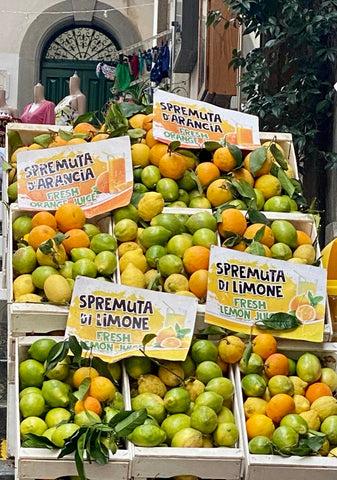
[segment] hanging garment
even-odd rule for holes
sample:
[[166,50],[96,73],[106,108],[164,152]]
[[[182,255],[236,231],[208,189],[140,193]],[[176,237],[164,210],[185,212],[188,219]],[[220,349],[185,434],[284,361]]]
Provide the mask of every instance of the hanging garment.
[[0,109],[0,147],[5,147],[6,139],[6,127],[8,123],[12,122],[13,117],[8,112],[2,111]]
[[129,86],[131,81],[131,77],[128,63],[126,63],[122,62],[117,65],[116,70],[115,85],[115,89],[118,89],[119,91],[123,91],[127,90]]
[[146,68],[148,72],[150,72],[152,67],[152,64],[153,60],[151,51],[150,49],[146,51],[144,51],[143,56],[144,59],[146,64]]
[[133,54],[131,57],[130,62],[133,78],[137,79],[139,75],[139,59],[137,54]]
[[98,79],[100,75],[100,73],[101,71],[106,79],[113,81],[115,78],[116,67],[108,65],[103,62],[99,62],[96,67],[96,75]]
[[142,75],[144,71],[144,59],[141,51],[140,50],[138,54],[139,66],[139,74]]
[[63,99],[59,102],[55,108],[55,125],[72,125],[78,117],[78,112],[71,106],[71,102],[75,99],[73,95],[68,95]]
[[22,123],[39,124],[46,124],[55,125],[55,105],[52,101],[44,100],[43,102],[37,105],[31,103],[25,106],[21,119]]
[[170,64],[170,52],[167,43],[161,47],[160,54],[162,61],[162,78],[166,78],[169,76]]

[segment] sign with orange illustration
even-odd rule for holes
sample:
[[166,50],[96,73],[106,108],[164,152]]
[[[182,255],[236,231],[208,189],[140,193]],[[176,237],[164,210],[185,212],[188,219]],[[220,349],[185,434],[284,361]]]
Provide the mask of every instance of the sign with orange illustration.
[[214,141],[222,144],[226,141],[246,150],[254,150],[260,144],[258,116],[242,113],[234,110],[224,109],[211,104],[176,95],[165,91],[157,89],[154,94],[153,107],[153,137],[167,144],[178,140],[183,148],[202,148],[206,141]]
[[269,318],[271,314],[286,313],[295,317],[300,325],[290,330],[265,330],[278,337],[319,342],[323,341],[326,295],[327,274],[325,268],[294,263],[232,250],[216,246],[211,247],[207,298],[205,316],[205,322],[235,331],[250,334],[252,328],[253,334],[261,333],[260,325]]
[[75,336],[86,343],[92,350],[93,354],[107,361],[117,361],[130,356],[142,356],[140,349],[144,348],[142,342],[145,335],[153,333],[154,337],[145,347],[147,355],[154,358],[181,361],[185,360],[192,338],[197,308],[197,299],[176,294],[163,293],[111,283],[95,279],[88,281],[87,277],[77,276],[75,282],[65,334]]
[[75,145],[68,145],[52,148],[18,152],[18,200],[19,208],[25,210],[55,210],[63,204],[69,202],[73,202],[82,208],[87,218],[97,215],[128,204],[131,198],[133,186],[133,176],[130,141],[129,136],[125,136],[91,143],[83,143]]

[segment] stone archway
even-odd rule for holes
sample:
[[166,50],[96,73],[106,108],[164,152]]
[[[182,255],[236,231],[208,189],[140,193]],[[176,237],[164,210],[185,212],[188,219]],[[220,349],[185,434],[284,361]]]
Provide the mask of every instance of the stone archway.
[[[130,20],[117,10],[111,10],[111,6],[103,2],[92,0],[66,0],[45,10],[43,15],[39,15],[30,26],[23,39],[20,51],[18,87],[18,108],[22,111],[25,105],[32,101],[33,91],[34,85],[39,81],[41,56],[44,48],[49,39],[59,31],[61,31],[68,27],[86,25],[96,26],[109,35],[115,38],[119,45],[123,48],[141,41],[140,33]],[[45,15],[48,11],[53,12],[63,12],[58,14]],[[104,16],[104,9],[109,9],[108,17]],[[94,13],[95,9],[100,11]]]

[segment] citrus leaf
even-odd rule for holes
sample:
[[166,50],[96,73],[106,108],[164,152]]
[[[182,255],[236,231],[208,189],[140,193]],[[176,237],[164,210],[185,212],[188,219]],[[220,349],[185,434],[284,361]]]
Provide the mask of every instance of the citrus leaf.
[[137,426],[142,425],[147,417],[147,410],[144,408],[131,412],[125,419],[118,423],[115,427],[115,432],[118,437],[125,437],[129,435]]
[[229,144],[227,144],[227,146],[230,152],[234,157],[236,162],[236,166],[234,169],[240,168],[243,162],[243,158],[241,150],[235,145]]
[[22,442],[22,447],[27,448],[43,448],[54,449],[55,445],[48,438],[44,436],[40,436],[32,433],[27,433],[25,436],[24,440]]
[[255,173],[261,168],[267,157],[267,150],[265,147],[261,146],[252,151],[249,155],[249,168],[253,176],[255,176]]
[[192,152],[189,150],[184,149],[180,148],[179,148],[175,150],[175,153],[178,153],[187,157],[192,158],[196,160],[197,160],[197,156]]
[[52,239],[49,239],[39,245],[39,249],[42,253],[47,255],[51,253],[52,253],[53,247],[53,243]]
[[205,329],[199,330],[199,334],[204,335],[222,335],[226,336],[228,335],[228,331],[225,329],[221,327],[217,326],[210,326],[206,328]]
[[252,208],[247,211],[247,212],[249,220],[252,223],[262,223],[265,225],[269,225],[270,223],[269,219],[261,212]]
[[252,351],[252,343],[250,340],[246,345],[241,359],[243,366],[243,368],[247,367]]
[[[232,232],[229,232],[228,233],[230,233],[230,236],[224,240],[223,245],[224,245],[229,248],[231,248],[235,246],[242,241],[242,237]],[[227,232],[224,233],[227,235]]]
[[241,197],[251,199],[255,199],[256,195],[254,190],[252,186],[246,181],[243,179],[239,179],[241,180],[232,180],[232,183]]
[[72,352],[74,355],[74,362],[79,362],[82,354],[83,349],[82,347],[75,336],[71,335],[69,338],[69,347]]
[[63,140],[68,141],[74,137],[72,134],[66,131],[60,129],[58,132],[58,134]]
[[64,340],[53,345],[49,352],[46,360],[46,364],[45,373],[47,373],[54,368],[57,364],[58,363],[65,359],[68,353],[69,348],[68,341]]
[[173,141],[175,142],[171,142],[168,146],[168,152],[171,153],[175,151],[176,149],[180,147],[180,142],[178,141]]
[[127,102],[120,102],[120,106],[121,110],[125,117],[129,118],[136,114],[141,112],[143,110],[143,106],[139,105],[135,103]]
[[42,134],[33,138],[33,142],[45,148],[47,148],[52,141],[53,139],[53,135],[51,134]]
[[214,141],[207,141],[204,143],[204,147],[207,151],[211,152],[223,146],[219,143]]
[[2,164],[2,170],[5,171],[11,170],[14,167],[11,164],[5,161],[3,161]]
[[254,325],[261,329],[280,330],[291,330],[296,328],[301,324],[294,315],[282,312],[271,314],[268,318],[261,320],[257,321]]
[[135,128],[137,129],[130,129],[127,131],[127,135],[131,137],[129,138],[135,139],[142,138],[146,133],[146,131],[140,128]]
[[95,439],[94,446],[94,453],[93,457],[98,465],[103,465],[107,463],[108,463],[109,457],[109,453],[107,448],[101,441],[100,436],[100,432]]
[[142,345],[145,347],[147,344],[148,343],[156,337],[156,334],[152,333],[153,334],[148,334],[143,337],[142,341]]
[[[249,253],[255,255],[261,256],[265,256],[265,250],[263,245],[258,241],[254,238],[252,242],[250,243],[249,248]],[[264,228],[263,226],[261,229],[261,231],[263,227]]]
[[74,457],[78,475],[80,478],[80,480],[87,480],[84,469],[84,465],[83,458],[85,446],[85,439],[86,435],[84,434],[78,439]]
[[15,150],[18,148],[23,146],[23,143],[19,134],[16,130],[8,130],[7,133],[7,137],[9,146],[13,149]]
[[271,153],[276,160],[277,162],[283,170],[288,170],[288,164],[284,158],[284,156],[281,150],[278,148],[277,147],[275,143],[272,143],[269,148]]
[[[85,378],[84,378],[80,385],[78,389],[79,393],[79,400],[83,400],[87,394],[89,390],[91,383],[91,378],[89,377]],[[87,415],[89,412],[90,411],[86,411]],[[90,418],[88,414],[88,418]]]
[[80,115],[80,116],[74,121],[73,126],[74,127],[80,123],[87,123],[94,124],[98,123],[96,115],[97,111],[91,111]]
[[265,232],[265,226],[262,227],[256,232],[254,236],[253,241],[258,242],[260,242],[263,237],[263,236]]
[[283,190],[285,190],[289,196],[290,197],[292,197],[295,191],[295,188],[293,184],[289,178],[288,178],[283,169],[279,169],[278,171],[278,175],[277,176],[282,186]]

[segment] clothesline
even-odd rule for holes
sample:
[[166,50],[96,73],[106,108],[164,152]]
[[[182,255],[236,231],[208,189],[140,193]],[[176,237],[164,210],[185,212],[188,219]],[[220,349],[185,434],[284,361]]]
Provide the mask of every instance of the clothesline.
[[171,38],[171,30],[167,30],[158,34],[141,41],[140,41],[125,48],[117,51],[116,52],[117,55],[122,55],[135,49],[138,47],[142,47],[144,44],[162,37],[167,36],[167,40]]

